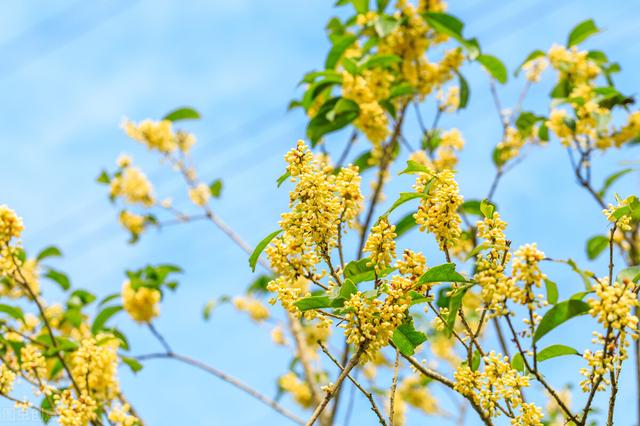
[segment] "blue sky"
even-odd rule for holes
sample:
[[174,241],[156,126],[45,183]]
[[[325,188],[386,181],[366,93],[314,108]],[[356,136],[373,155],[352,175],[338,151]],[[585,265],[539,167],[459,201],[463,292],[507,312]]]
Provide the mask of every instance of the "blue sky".
[[[283,170],[282,156],[304,133],[305,120],[300,112],[285,112],[302,74],[321,65],[328,45],[323,29],[326,21],[336,12],[328,2],[234,0],[229,2],[125,0],[86,2],[69,1],[45,2],[9,0],[0,19],[0,129],[4,162],[0,170],[0,202],[10,205],[22,215],[26,225],[25,246],[32,251],[55,242],[66,254],[55,266],[70,272],[74,284],[104,295],[120,289],[124,270],[152,262],[173,262],[186,268],[179,291],[164,300],[158,326],[178,351],[198,357],[256,386],[267,394],[275,394],[274,378],[287,369],[286,351],[271,346],[267,327],[258,327],[226,306],[217,310],[210,322],[202,322],[201,308],[208,299],[241,291],[253,279],[244,254],[207,223],[170,228],[144,236],[138,245],[128,246],[103,189],[94,182],[100,169],[111,166],[119,152],[129,151],[155,181],[160,194],[173,194],[181,188],[176,178],[159,167],[155,159],[123,136],[118,126],[123,118],[159,117],[177,106],[190,105],[201,111],[204,120],[185,125],[199,137],[194,157],[204,179],[224,178],[224,197],[212,207],[252,244],[275,228],[279,213],[287,207],[286,189],[275,189],[274,180]],[[449,10],[466,21],[465,34],[478,36],[484,50],[499,57],[513,70],[531,50],[564,41],[572,25],[592,16],[605,31],[586,45],[604,50],[624,67],[616,80],[623,93],[635,93],[639,66],[637,36],[638,3],[618,1],[539,1],[453,0]],[[565,153],[555,143],[530,150],[527,160],[503,179],[495,200],[510,224],[508,233],[516,245],[535,240],[550,257],[571,257],[584,262],[584,242],[589,236],[606,231],[606,224],[594,202],[575,186]],[[280,425],[283,420],[225,383],[169,361],[152,361],[135,377],[123,371],[124,389],[150,425]],[[485,196],[494,170],[486,151],[498,141],[500,130],[484,73],[475,65],[464,70],[472,89],[470,108],[441,122],[443,127],[458,126],[468,142],[461,161],[459,179],[462,191],[469,199]],[[123,315],[114,322],[130,332],[135,354],[159,349],[144,329],[131,324]],[[623,160],[638,159],[630,149],[595,159],[594,181],[599,182]],[[575,277],[560,267],[550,267],[547,271],[565,297],[581,288]],[[549,73],[525,104],[525,109],[544,111],[551,83]],[[617,423],[631,425],[628,408],[634,401],[630,383],[624,383]],[[504,106],[513,104],[523,83],[520,79],[500,88]],[[564,363],[550,363],[549,374],[558,385],[569,379],[561,373]],[[625,195],[639,187],[636,175],[614,189]],[[407,189],[411,181],[395,177],[386,194]],[[575,339],[559,332],[548,337],[550,344]],[[414,236],[402,244],[426,244],[423,236]],[[416,140],[417,126],[408,124],[407,136]],[[329,140],[330,148],[343,146],[339,136]],[[428,261],[433,264],[443,261],[427,250]],[[604,274],[603,262],[590,266]]]

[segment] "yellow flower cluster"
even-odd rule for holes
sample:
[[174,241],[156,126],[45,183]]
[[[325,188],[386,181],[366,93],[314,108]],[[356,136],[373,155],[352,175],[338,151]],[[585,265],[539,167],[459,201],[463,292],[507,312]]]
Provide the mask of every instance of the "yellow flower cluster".
[[368,266],[373,266],[377,274],[390,266],[392,261],[396,256],[395,252],[396,248],[395,237],[396,237],[395,226],[390,224],[387,216],[382,216],[376,225],[371,230],[364,247],[363,251],[370,253]]
[[138,236],[143,233],[146,225],[146,220],[144,216],[125,210],[122,210],[119,215],[119,221],[122,226],[134,236]]
[[562,109],[554,109],[550,113],[549,118],[546,122],[546,126],[558,137],[563,145],[568,147],[572,145],[574,136],[571,128],[567,125],[568,115],[567,111]]
[[299,316],[300,312],[294,304],[299,298],[309,295],[309,281],[301,275],[296,278],[290,278],[283,276],[278,277],[267,284],[267,290],[277,295],[269,300],[270,304],[275,304],[277,300],[279,300],[283,308],[295,316]]
[[9,395],[15,383],[16,375],[4,362],[0,367],[0,394],[5,395]]
[[415,283],[427,270],[425,256],[420,252],[415,252],[409,249],[404,249],[402,259],[400,259],[396,262],[396,266],[400,274],[407,276]]
[[440,142],[437,151],[437,156],[434,161],[434,166],[435,170],[452,169],[458,164],[458,158],[456,152],[462,150],[465,143],[461,133],[459,130],[455,128],[444,132],[440,136]]
[[380,348],[386,346],[394,331],[404,320],[412,299],[408,294],[413,285],[412,281],[396,274],[391,280],[387,296],[384,301],[374,298],[369,298],[363,293],[359,291],[351,296],[344,306],[350,311],[345,315],[349,323],[343,325],[348,342],[355,345],[364,347],[363,359],[372,361]]
[[579,51],[575,45],[569,48],[560,45],[554,44],[547,53],[547,57],[551,65],[559,74],[559,78],[566,78],[577,84],[580,83],[589,82],[597,77],[601,73],[601,69],[595,62],[588,58],[588,51]]
[[427,384],[422,377],[416,375],[412,375],[405,378],[399,383],[397,391],[398,393],[398,397],[411,406],[420,410],[425,413],[430,415],[437,414],[439,411],[438,402],[428,389]]
[[56,410],[59,416],[58,419],[60,426],[84,426],[97,419],[96,411],[98,406],[95,400],[85,393],[82,394],[76,399],[68,388],[60,393],[54,395],[54,400],[56,404]]
[[513,300],[517,303],[528,306],[530,310],[544,305],[544,300],[542,295],[535,295],[534,289],[541,287],[542,283],[547,277],[540,269],[539,262],[545,258],[545,254],[537,248],[536,243],[521,246],[518,250],[514,252],[514,258],[512,266],[512,275],[514,280],[524,284],[524,288],[518,288],[513,296]]
[[195,186],[189,190],[188,194],[191,201],[197,206],[201,207],[206,205],[209,201],[211,197],[211,192],[208,186],[204,183],[200,183]]
[[590,368],[583,368],[579,371],[586,378],[579,383],[583,391],[587,392],[595,387],[599,391],[605,390],[607,386],[611,384],[609,379],[610,373],[620,369],[624,360],[628,358],[627,348],[629,344],[627,336],[630,332],[633,338],[638,338],[638,319],[633,310],[639,305],[636,294],[637,289],[635,284],[626,281],[622,283],[615,282],[611,285],[607,278],[599,280],[593,288],[597,297],[587,300],[590,308],[589,312],[606,330],[606,336],[595,331],[593,343],[602,345],[603,349],[593,351],[585,350],[582,357],[587,361]]
[[290,393],[294,400],[303,407],[307,408],[313,404],[313,400],[311,390],[309,386],[306,382],[300,380],[295,373],[289,372],[280,377],[278,382],[281,389],[286,392]]
[[525,77],[529,82],[536,83],[540,81],[542,74],[548,65],[548,61],[544,58],[536,58],[527,62],[521,67],[525,72]]
[[628,115],[627,119],[627,123],[623,126],[616,132],[612,136],[613,141],[617,147],[623,144],[636,138],[640,135],[640,111],[634,111]]
[[624,207],[629,205],[636,197],[631,196],[624,199],[617,199],[618,203],[616,206],[609,204],[607,209],[604,209],[602,212],[610,222],[615,223],[617,228],[621,231],[630,231],[632,228],[631,224],[632,220],[632,216],[629,214],[624,214],[617,218],[612,214],[617,210]]
[[125,310],[133,320],[142,323],[148,323],[154,318],[159,316],[159,303],[161,299],[161,294],[159,290],[142,286],[136,289],[133,288],[130,281],[126,280],[123,284],[121,293],[123,301],[123,306]]
[[285,309],[292,309],[295,298],[304,295],[304,290],[298,281],[302,277],[316,277],[318,262],[330,260],[330,253],[336,246],[339,233],[346,228],[353,227],[355,218],[360,211],[363,198],[360,191],[360,177],[355,166],[348,166],[334,173],[332,168],[320,159],[314,156],[303,141],[299,141],[296,148],[288,152],[285,157],[288,164],[287,170],[296,186],[290,193],[290,212],[282,214],[280,224],[283,234],[274,239],[266,251],[272,267],[280,276],[268,285],[269,291],[276,291]]
[[471,398],[491,417],[497,417],[502,414],[498,406],[502,400],[518,414],[512,420],[513,425],[541,426],[543,414],[541,410],[533,404],[523,402],[520,390],[529,386],[529,377],[520,375],[516,370],[511,368],[508,357],[491,352],[483,358],[484,366],[484,371],[474,371],[467,365],[461,365],[454,374],[456,383],[454,389],[463,395]]
[[357,103],[359,107],[359,114],[353,125],[362,131],[372,144],[374,148],[373,150],[374,158],[379,158],[381,154],[381,148],[383,141],[389,136],[389,122],[386,114],[383,108],[378,101],[384,99],[389,96],[390,88],[393,78],[390,73],[382,69],[369,70],[361,75],[354,76],[347,72],[343,73],[342,96]]
[[439,105],[439,109],[444,112],[452,113],[458,110],[460,102],[460,90],[458,86],[450,86],[445,96],[442,92],[443,91],[439,91],[436,97],[440,102]]
[[97,401],[110,401],[117,397],[119,390],[119,385],[117,377],[118,358],[117,351],[119,344],[118,340],[109,335],[99,335],[94,338],[89,338],[82,340],[80,347],[71,355],[71,371],[74,377],[79,378],[77,384],[82,394],[88,395],[93,399]]
[[[14,248],[8,248],[7,252],[13,252],[14,260],[6,259],[9,268],[5,270],[6,278],[8,278],[0,283],[0,295],[15,299],[23,297],[30,297],[30,292],[25,288],[23,284],[28,285],[29,289],[36,295],[40,293],[40,288],[38,263],[36,259],[28,259],[21,262],[17,259]],[[19,273],[17,268],[15,262],[19,265]]]
[[516,157],[519,155],[522,149],[532,135],[537,132],[537,128],[533,126],[529,135],[524,134],[519,130],[510,126],[505,129],[502,141],[497,144],[498,154],[500,163],[503,164]]
[[596,297],[588,300],[590,309],[589,313],[606,329],[610,327],[617,330],[630,329],[634,331],[637,329],[638,319],[634,312],[634,307],[639,305],[635,291],[636,284],[630,283],[622,283],[616,282],[609,284],[607,279],[603,279],[596,283],[593,287]]
[[121,170],[120,174],[115,176],[111,182],[110,187],[110,196],[113,198],[122,198],[131,204],[140,204],[146,207],[150,207],[155,204],[152,185],[144,173],[139,168],[129,165]]
[[184,153],[188,152],[195,143],[195,138],[192,134],[182,131],[174,132],[172,122],[168,120],[152,121],[154,120],[145,120],[137,124],[126,119],[123,124],[123,128],[126,134],[133,139],[144,144],[151,150],[156,150],[167,155],[178,149]]
[[129,413],[130,408],[129,404],[125,404],[121,407],[116,407],[112,409],[109,413],[108,418],[111,423],[115,426],[134,426],[140,423],[138,418],[130,414]]
[[46,361],[40,349],[35,344],[28,344],[20,349],[21,367],[22,369],[28,377],[36,381],[43,380],[47,378],[47,368]]
[[435,173],[434,177],[423,173],[419,175],[414,186],[417,192],[422,193],[433,178],[428,197],[422,198],[418,210],[413,216],[421,231],[427,230],[433,233],[441,249],[445,250],[449,246],[455,243],[461,234],[460,224],[461,220],[458,210],[464,198],[460,195],[453,171],[446,169]]
[[506,301],[518,291],[512,279],[505,274],[505,266],[510,259],[509,247],[504,232],[507,225],[500,217],[498,213],[494,212],[492,218],[485,218],[477,223],[478,237],[483,239],[489,250],[487,254],[479,253],[477,257],[477,267],[474,279],[481,286],[481,296],[484,302],[495,315],[507,314]]
[[19,238],[24,228],[22,220],[13,210],[4,205],[0,205],[0,245],[5,246],[9,244],[13,238]]
[[252,319],[257,322],[262,322],[269,318],[269,310],[258,300],[252,297],[237,296],[233,298],[232,302],[234,306],[237,310],[247,312]]

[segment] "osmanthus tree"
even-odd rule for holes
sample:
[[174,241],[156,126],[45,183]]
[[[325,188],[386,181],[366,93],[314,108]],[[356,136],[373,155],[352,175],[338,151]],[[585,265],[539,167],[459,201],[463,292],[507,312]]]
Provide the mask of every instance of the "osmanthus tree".
[[[281,373],[277,387],[291,398],[274,398],[207,364],[176,352],[154,325],[162,298],[177,286],[176,276],[182,269],[171,264],[149,265],[127,273],[120,292],[98,298],[86,289],[72,289],[68,276],[50,266],[60,251],[50,246],[31,258],[21,246],[22,220],[7,206],[0,207],[0,270],[1,276],[0,395],[65,426],[94,424],[133,425],[145,423],[118,386],[118,367],[124,364],[137,372],[147,359],[163,358],[189,364],[234,386],[297,424],[343,425],[337,414],[351,411],[348,397],[355,389],[372,410],[358,415],[357,424],[405,425],[407,410],[459,424],[565,425],[613,424],[623,364],[635,352],[636,361],[624,369],[640,383],[638,367],[638,280],[640,276],[640,203],[636,196],[612,196],[608,190],[619,179],[631,175],[632,169],[616,170],[600,185],[590,179],[594,153],[633,147],[640,133],[640,112],[630,110],[634,100],[616,90],[613,77],[621,68],[600,51],[581,50],[579,44],[599,30],[591,19],[571,30],[566,44],[532,52],[514,72],[524,74],[524,91],[510,113],[499,104],[498,85],[507,82],[508,70],[499,59],[483,52],[478,41],[463,34],[463,23],[447,12],[442,0],[398,1],[339,0],[338,5],[350,8],[346,19],[332,18],[327,26],[331,46],[322,69],[303,76],[304,94],[290,105],[308,114],[307,142],[299,141],[286,155],[286,170],[276,184],[290,187],[290,209],[282,214],[278,228],[253,248],[223,222],[214,209],[223,181],[204,182],[195,171],[189,152],[196,139],[191,133],[175,129],[179,120],[200,118],[195,109],[178,109],[158,121],[124,122],[125,134],[144,145],[183,178],[192,206],[179,206],[157,195],[143,171],[126,154],[117,159],[117,168],[99,175],[114,203],[123,206],[118,218],[134,242],[150,228],[199,220],[209,221],[248,254],[250,267],[264,271],[242,294],[226,300],[258,322],[273,319],[273,343],[291,348],[290,370]],[[570,258],[549,259],[534,243],[512,248],[506,224],[491,199],[503,176],[522,159],[525,146],[560,142],[567,150],[578,182],[611,224],[586,243],[588,257],[608,256],[608,269],[590,273]],[[440,117],[466,107],[471,90],[459,69],[470,62],[487,70],[503,136],[487,158],[496,165],[487,199],[463,200],[456,181],[457,156],[465,143],[460,130],[440,128]],[[164,350],[140,356],[131,350],[125,334],[110,325],[112,317],[123,312],[150,330]],[[580,329],[592,343],[580,348],[544,343],[542,338],[555,328],[567,328],[577,316],[591,317],[590,326]],[[523,100],[542,77],[556,79],[548,111],[523,111]],[[544,272],[547,262],[565,262],[579,277],[562,290],[576,292],[566,300],[559,300],[557,285]],[[415,183],[399,194],[387,194],[389,208],[383,210],[384,191],[393,163],[409,158],[402,173],[414,176]],[[583,377],[572,390],[544,371],[547,360],[560,357],[556,362]],[[68,295],[60,304],[48,303],[42,296],[41,277],[58,284]],[[408,232],[424,233],[424,246],[397,248],[397,239]],[[17,380],[33,387],[34,398],[17,398],[12,391]],[[412,116],[422,131],[418,140],[402,131]],[[427,127],[420,108],[429,103],[436,107]],[[348,136],[343,146],[326,135],[345,129]],[[370,191],[363,191],[362,173],[369,168],[371,177]],[[367,150],[354,156],[351,149],[363,140]],[[204,307],[205,318],[212,314],[212,303]],[[624,260],[626,267],[614,265],[614,259]]]

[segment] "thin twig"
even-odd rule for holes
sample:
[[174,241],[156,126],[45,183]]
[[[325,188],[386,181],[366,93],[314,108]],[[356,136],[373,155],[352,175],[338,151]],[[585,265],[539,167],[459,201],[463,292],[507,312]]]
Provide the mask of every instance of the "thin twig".
[[[357,389],[361,391],[370,402],[372,411],[376,414],[381,425],[386,426],[386,422],[373,397],[372,393],[363,388],[358,381],[356,381],[350,374],[346,376],[352,382]],[[322,343],[323,342],[317,341],[322,350],[341,371],[345,369],[341,364],[328,350]]]

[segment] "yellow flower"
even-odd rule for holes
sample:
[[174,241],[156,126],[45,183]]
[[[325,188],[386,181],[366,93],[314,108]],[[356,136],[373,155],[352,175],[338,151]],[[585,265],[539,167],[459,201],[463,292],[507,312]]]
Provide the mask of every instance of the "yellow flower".
[[542,74],[548,65],[547,59],[543,58],[537,58],[527,62],[523,64],[522,68],[525,72],[525,76],[527,80],[533,83],[539,82]]
[[377,224],[372,228],[364,247],[363,251],[370,253],[370,259],[369,266],[373,265],[377,274],[390,266],[391,262],[396,256],[395,252],[396,244],[394,238],[396,237],[395,226],[390,224],[387,216],[382,216]]
[[474,279],[481,287],[481,297],[495,315],[507,314],[506,301],[519,291],[513,279],[505,275],[505,266],[510,260],[509,246],[504,233],[507,224],[500,217],[498,213],[494,212],[492,218],[487,218],[477,223],[478,237],[484,239],[489,250],[487,254],[479,253],[477,257],[477,267]]
[[146,207],[152,206],[155,202],[153,195],[153,189],[151,184],[144,173],[139,169],[132,166],[123,169],[121,176],[117,176],[111,181],[110,188],[110,196],[114,198],[121,197],[131,204],[141,204]]
[[210,201],[211,193],[209,188],[205,183],[201,183],[194,187],[189,190],[189,197],[193,203],[197,206],[204,206]]
[[129,413],[130,408],[129,404],[125,404],[121,407],[116,407],[111,410],[108,415],[109,421],[115,426],[133,426],[139,423],[139,419]]
[[21,358],[21,368],[29,378],[37,381],[46,379],[46,371],[47,373],[46,361],[40,349],[35,344],[29,344],[21,348],[20,352]]
[[267,308],[258,300],[252,297],[245,297],[237,296],[239,297],[234,297],[232,301],[235,308],[241,311],[246,311],[254,321],[259,322],[264,321],[269,318],[269,312]]
[[77,384],[80,389],[81,393],[89,395],[93,399],[97,401],[110,401],[118,395],[119,391],[119,384],[117,378],[118,357],[117,352],[119,341],[110,335],[99,335],[93,339],[93,337],[82,340],[80,347],[71,355],[71,371],[76,380]]
[[122,226],[135,236],[139,235],[143,232],[145,227],[146,221],[145,217],[128,211],[126,210],[121,211],[119,216],[119,220]]
[[95,400],[85,393],[81,394],[76,400],[70,390],[66,389],[59,394],[54,394],[54,400],[56,404],[56,410],[59,415],[58,420],[61,426],[84,426],[89,424],[89,422],[96,420],[97,416],[96,411],[98,406]]
[[454,244],[461,234],[461,219],[457,211],[463,202],[463,197],[459,194],[458,185],[451,170],[446,169],[431,175],[420,173],[414,186],[417,192],[422,193],[433,178],[433,181],[429,190],[429,195],[421,200],[418,211],[413,215],[421,231],[427,230],[434,234],[441,249]]
[[178,147],[172,126],[172,122],[167,120],[156,121],[146,120],[136,124],[126,119],[123,124],[123,128],[126,134],[133,139],[146,145],[149,149],[159,151],[163,153],[171,153]]
[[24,228],[22,220],[16,213],[5,205],[0,205],[0,245],[7,245],[14,238],[19,238]]
[[145,287],[133,288],[130,281],[126,280],[123,284],[122,289],[122,293],[123,305],[125,310],[133,320],[142,323],[147,323],[159,315],[159,303],[161,298],[161,294],[159,290]]
[[0,394],[5,395],[9,395],[11,392],[15,383],[16,375],[4,362],[0,367]]
[[289,372],[279,378],[278,384],[283,391],[290,393],[296,402],[305,408],[310,407],[313,403],[312,394],[309,385],[302,381],[293,372]]

